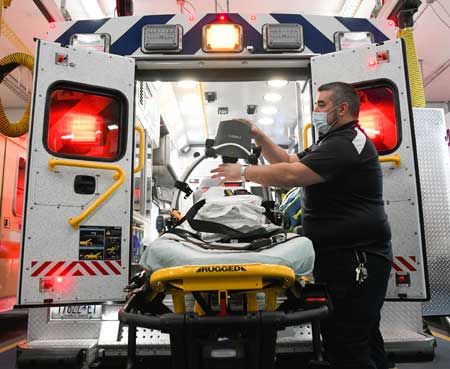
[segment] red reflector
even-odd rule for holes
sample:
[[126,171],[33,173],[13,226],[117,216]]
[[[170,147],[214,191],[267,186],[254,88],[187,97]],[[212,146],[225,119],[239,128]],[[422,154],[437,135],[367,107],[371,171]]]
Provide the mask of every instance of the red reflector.
[[327,301],[327,298],[323,297],[311,297],[304,299],[308,302],[323,302]]
[[368,63],[369,67],[374,67],[377,63],[376,59],[372,59],[374,58],[370,59]]

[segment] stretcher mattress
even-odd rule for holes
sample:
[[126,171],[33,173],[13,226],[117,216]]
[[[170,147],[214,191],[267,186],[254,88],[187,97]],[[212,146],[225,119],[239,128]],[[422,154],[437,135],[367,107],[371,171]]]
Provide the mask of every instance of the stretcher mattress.
[[[189,241],[174,234],[165,234],[151,243],[146,249],[142,255],[140,261],[140,265],[145,269],[151,272],[161,269],[171,267],[191,265],[232,264],[251,263],[274,264],[286,266],[292,269],[297,276],[306,275],[311,274],[314,264],[314,252],[312,243],[308,238],[288,233],[287,241],[259,251],[229,250],[208,250],[198,245],[196,240]],[[218,245],[230,246],[230,244],[224,244],[215,243]],[[231,244],[233,247],[237,244]]]

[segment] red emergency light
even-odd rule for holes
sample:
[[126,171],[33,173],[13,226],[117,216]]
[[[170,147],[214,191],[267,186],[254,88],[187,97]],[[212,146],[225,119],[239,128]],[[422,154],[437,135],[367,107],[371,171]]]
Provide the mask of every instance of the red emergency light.
[[56,28],[56,24],[53,22],[52,21],[49,25],[49,28],[53,29]]
[[47,124],[47,147],[52,153],[67,156],[78,156],[106,159],[112,159],[118,155],[119,149],[119,137],[122,132],[120,124],[120,110],[118,102],[115,98],[87,92],[77,91],[62,88],[54,90],[51,94],[50,101],[49,114]]
[[377,60],[374,58],[370,58],[372,59],[369,59],[368,63],[369,67],[375,67],[377,64]]
[[100,123],[92,116],[87,115],[85,116],[77,116],[68,121],[65,127],[66,133],[60,137],[64,141],[68,141],[73,144],[87,144],[100,143],[102,140],[103,134],[101,130]]
[[256,16],[254,15],[253,15],[249,18],[253,21],[257,20],[256,19]]
[[361,103],[360,105],[359,124],[369,138],[371,139],[379,153],[391,152],[397,146],[399,137],[395,104],[394,92],[389,86],[375,86],[370,88],[365,88],[358,91]]

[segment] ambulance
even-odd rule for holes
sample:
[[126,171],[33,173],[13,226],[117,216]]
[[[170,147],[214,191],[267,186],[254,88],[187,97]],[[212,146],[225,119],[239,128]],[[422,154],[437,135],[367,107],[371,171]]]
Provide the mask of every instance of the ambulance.
[[[439,310],[449,294],[445,285],[430,285],[430,274],[442,255],[450,228],[449,163],[443,110],[426,108],[409,19],[393,20],[314,16],[292,13],[160,14],[53,23],[46,40],[36,40],[28,155],[16,166],[24,197],[17,307],[30,308],[27,342],[19,347],[17,359],[21,367],[34,366],[38,361],[53,365],[65,363],[87,368],[105,360],[129,356],[129,344],[134,345],[136,357],[152,359],[171,356],[171,336],[154,328],[129,327],[118,319],[119,312],[127,300],[131,275],[139,271],[138,258],[145,245],[134,239],[137,229],[144,229],[156,239],[157,216],[172,211],[173,188],[183,185],[196,189],[210,169],[188,170],[194,160],[205,153],[205,139],[214,139],[219,122],[237,117],[253,120],[290,152],[299,152],[318,140],[309,120],[318,86],[335,80],[353,84],[361,99],[360,124],[377,147],[383,172],[385,206],[392,229],[394,261],[382,316],[382,330],[389,355],[409,354],[431,359],[434,355],[435,339],[424,332],[421,319],[423,306]],[[314,328],[308,322],[278,331],[275,354],[304,354],[313,351]],[[273,201],[280,198],[277,188],[266,191]],[[439,296],[430,305],[430,288]],[[180,199],[179,210],[185,212],[189,206]],[[248,189],[256,193],[262,189],[247,183]]]

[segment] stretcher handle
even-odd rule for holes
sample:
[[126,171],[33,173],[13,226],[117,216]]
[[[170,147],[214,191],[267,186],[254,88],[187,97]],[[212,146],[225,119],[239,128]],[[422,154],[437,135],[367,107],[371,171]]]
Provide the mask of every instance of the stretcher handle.
[[383,156],[379,157],[379,161],[382,163],[387,162],[394,162],[396,167],[400,167],[401,161],[400,155],[399,154],[395,154],[393,155]]
[[134,170],[134,174],[139,173],[142,169],[144,164],[145,148],[145,134],[143,128],[140,126],[135,126],[135,130],[139,133],[139,160],[138,165]]
[[133,295],[130,299],[119,311],[118,315],[120,323],[152,329],[157,329],[166,332],[172,328],[181,328],[186,325],[206,327],[210,326],[225,325],[227,326],[234,325],[241,327],[254,327],[266,323],[281,329],[311,321],[326,318],[329,314],[329,309],[326,305],[311,309],[287,313],[281,311],[269,312],[262,312],[237,316],[205,316],[199,317],[194,314],[182,314],[170,313],[152,316],[140,314],[132,313],[137,295]]
[[60,159],[50,158],[48,162],[48,166],[51,171],[55,170],[56,166],[62,166],[77,167],[94,169],[109,170],[113,170],[117,172],[112,177],[117,181],[85,210],[78,216],[69,218],[69,222],[73,228],[78,228],[79,224],[87,217],[101,204],[119,187],[123,184],[125,177],[125,172],[120,166],[111,164],[95,163],[91,163],[79,161]]
[[308,130],[312,128],[312,123],[307,123],[303,128],[303,148],[304,150],[309,147],[308,142]]

